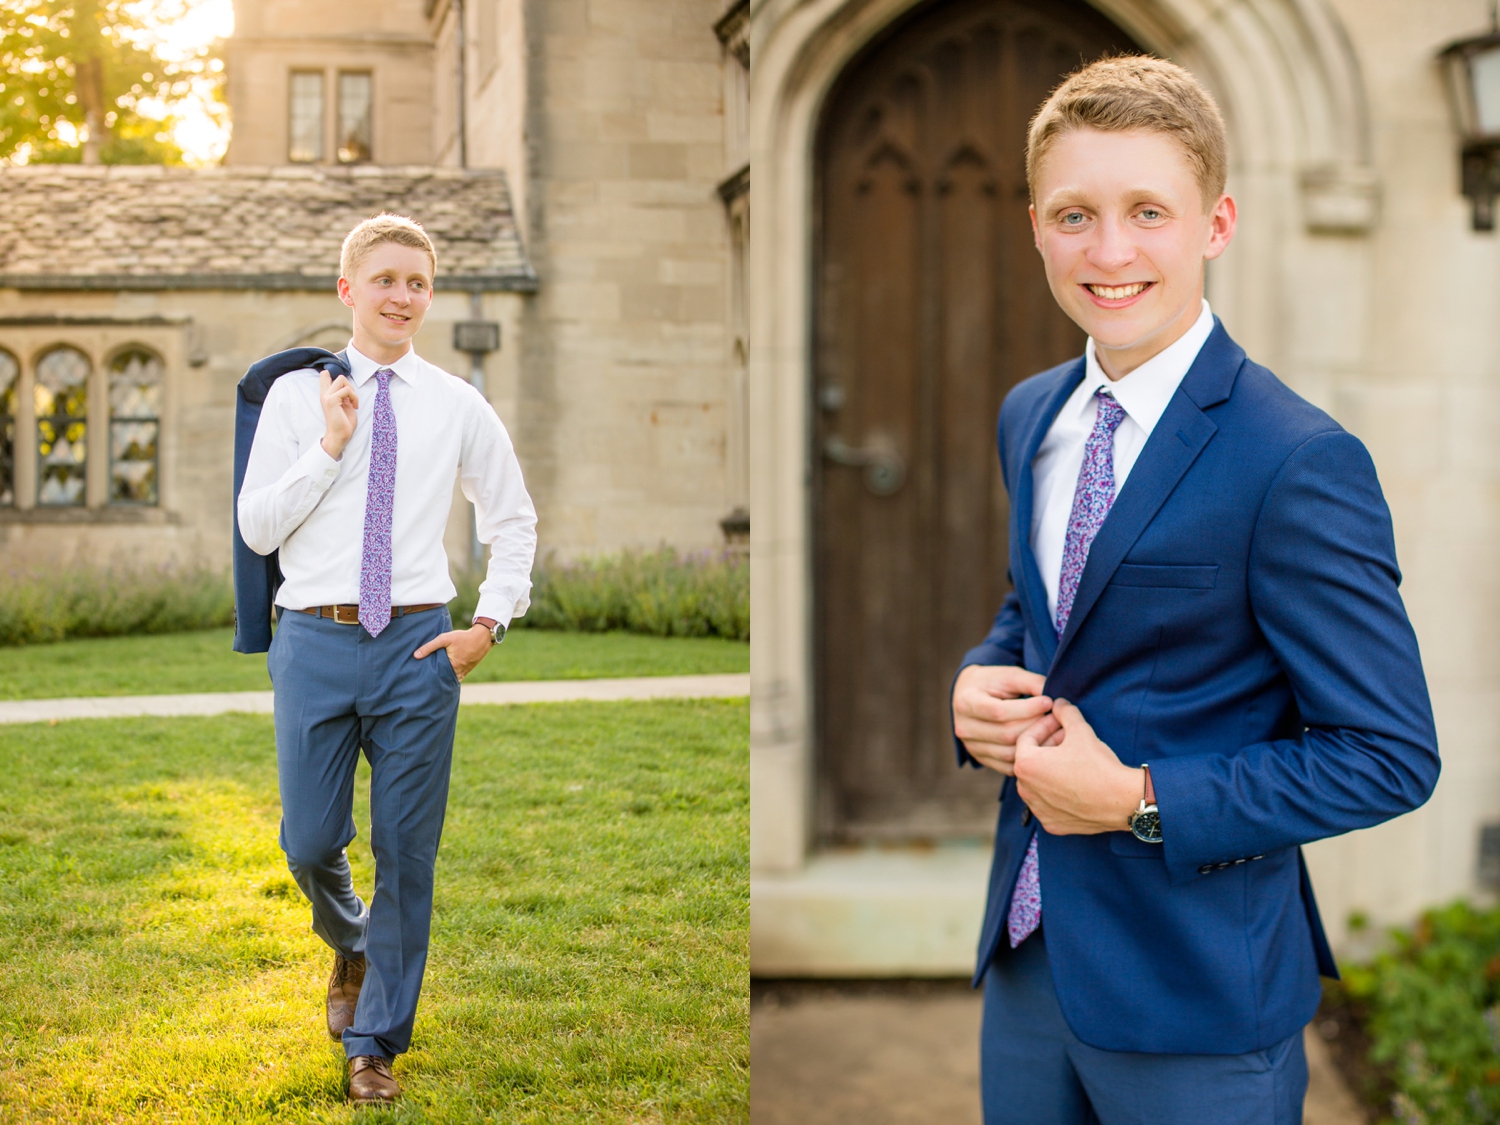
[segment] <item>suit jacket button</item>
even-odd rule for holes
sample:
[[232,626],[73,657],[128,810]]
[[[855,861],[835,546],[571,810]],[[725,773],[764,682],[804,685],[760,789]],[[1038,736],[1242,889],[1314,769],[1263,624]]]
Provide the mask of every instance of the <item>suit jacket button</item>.
[[1031,824],[1033,817],[1032,811],[1027,806],[1022,813],[1022,822],[1023,826],[1028,826]]

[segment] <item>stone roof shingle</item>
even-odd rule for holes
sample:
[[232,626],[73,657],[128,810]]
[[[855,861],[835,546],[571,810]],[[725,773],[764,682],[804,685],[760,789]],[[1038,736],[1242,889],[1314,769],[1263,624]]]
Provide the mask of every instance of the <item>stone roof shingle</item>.
[[359,220],[386,210],[410,216],[423,225],[438,248],[438,289],[534,291],[538,282],[521,243],[503,171],[424,167],[225,167],[202,169],[125,166],[34,165],[0,168],[0,287],[35,289],[326,289],[336,281],[341,240]]

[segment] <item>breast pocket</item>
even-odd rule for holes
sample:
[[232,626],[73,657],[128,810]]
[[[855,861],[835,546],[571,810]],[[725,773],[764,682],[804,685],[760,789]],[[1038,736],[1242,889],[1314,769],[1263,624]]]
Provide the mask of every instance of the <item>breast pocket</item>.
[[1110,585],[1120,587],[1170,589],[1210,590],[1215,587],[1219,567],[1215,565],[1170,565],[1120,564],[1111,579]]

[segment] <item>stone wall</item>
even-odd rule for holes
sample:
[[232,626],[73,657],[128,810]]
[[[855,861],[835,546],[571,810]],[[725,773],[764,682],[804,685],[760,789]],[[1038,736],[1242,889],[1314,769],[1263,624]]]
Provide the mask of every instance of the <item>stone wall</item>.
[[1359,361],[1333,380],[1326,406],[1371,449],[1393,517],[1404,599],[1419,638],[1445,766],[1434,797],[1422,810],[1384,826],[1313,846],[1308,853],[1320,895],[1340,926],[1349,911],[1361,910],[1378,921],[1407,921],[1420,907],[1487,890],[1476,882],[1480,826],[1500,820],[1500,576],[1494,561],[1500,544],[1500,446],[1495,439],[1500,403],[1492,393],[1500,367],[1500,250],[1495,235],[1471,231],[1468,201],[1459,193],[1458,138],[1452,126],[1435,56],[1446,43],[1487,30],[1487,5],[1449,0],[1414,5],[1397,0],[1333,0],[1360,64],[1372,128],[1372,154],[1381,190],[1380,218],[1365,240],[1370,286],[1364,301],[1331,286],[1303,330],[1332,346],[1351,338]]
[[[712,29],[724,0],[470,0],[470,162],[507,167],[531,260],[543,282],[522,316],[518,443],[531,469],[543,547],[567,554],[669,543],[688,549],[723,543],[718,522],[730,508],[725,471],[725,423],[730,381],[726,332],[727,219],[715,187],[724,174],[721,47]],[[444,15],[437,33],[452,35],[452,20]]]
[[[334,293],[287,291],[88,292],[80,293],[34,292],[0,289],[0,345],[21,359],[24,391],[33,359],[49,347],[63,342],[83,350],[99,372],[108,354],[126,343],[144,344],[163,358],[167,368],[160,458],[161,504],[154,508],[118,508],[103,503],[87,509],[37,509],[31,506],[36,446],[24,426],[18,443],[21,508],[0,510],[0,559],[8,567],[30,567],[78,560],[149,565],[167,561],[227,568],[230,552],[235,385],[251,362],[276,350],[305,343],[338,349],[349,341],[349,312]],[[488,397],[508,426],[514,429],[519,385],[516,339],[523,298],[516,294],[484,295],[480,313],[501,324],[502,350],[486,358],[485,384]],[[473,317],[469,294],[440,291],[415,344],[419,354],[461,378],[470,374],[469,356],[452,351],[452,323]],[[447,538],[450,559],[462,565],[469,555],[469,504],[457,492]],[[90,393],[90,473],[100,472],[105,456],[104,393]]]

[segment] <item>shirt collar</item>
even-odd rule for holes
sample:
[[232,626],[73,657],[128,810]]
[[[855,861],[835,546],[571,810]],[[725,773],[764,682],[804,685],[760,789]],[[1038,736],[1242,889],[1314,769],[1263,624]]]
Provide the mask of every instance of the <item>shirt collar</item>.
[[383,367],[391,370],[409,385],[415,385],[421,376],[422,362],[413,349],[409,349],[400,359],[390,364],[381,364],[359,352],[351,342],[347,348],[352,377],[356,386],[362,385],[372,378],[377,370]]
[[1106,376],[1097,360],[1094,340],[1089,338],[1086,345],[1085,402],[1101,387],[1106,387],[1128,416],[1148,434],[1153,430],[1214,327],[1214,317],[1205,298],[1198,318],[1181,338],[1114,383]]

